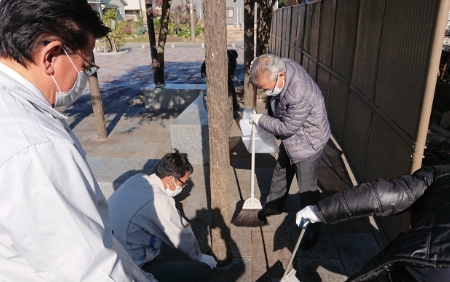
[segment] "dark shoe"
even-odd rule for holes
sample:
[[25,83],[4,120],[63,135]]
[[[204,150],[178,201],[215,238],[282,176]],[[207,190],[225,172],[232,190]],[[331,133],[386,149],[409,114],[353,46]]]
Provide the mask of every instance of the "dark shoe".
[[306,230],[299,247],[305,250],[311,249],[313,247],[317,244],[320,231],[320,226],[313,226],[321,223],[314,223],[316,224],[311,224]]
[[258,219],[263,222],[265,223],[267,222],[267,218],[265,214],[265,212],[262,208],[262,210],[260,210],[257,214]]
[[258,213],[258,219],[264,222],[266,222],[268,216],[277,215],[281,214],[284,208],[284,206],[286,202],[287,197],[285,194],[285,196],[264,204],[263,208]]
[[267,217],[269,216],[282,214],[280,213],[282,212],[276,209],[264,206],[262,210],[259,211],[257,216],[260,221],[267,222]]

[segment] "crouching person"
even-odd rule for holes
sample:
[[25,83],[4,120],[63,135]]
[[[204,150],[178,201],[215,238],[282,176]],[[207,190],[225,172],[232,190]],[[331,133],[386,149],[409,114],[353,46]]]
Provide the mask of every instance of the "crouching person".
[[364,183],[333,195],[320,201],[315,205],[306,207],[297,213],[296,220],[298,226],[302,218],[308,218],[312,222],[334,223],[358,217],[372,215],[385,216],[399,213],[408,209],[411,213],[411,229],[400,235],[383,250],[368,262],[359,273],[354,274],[346,281],[393,281],[397,282],[406,281],[449,281],[450,273],[450,258],[449,245],[450,223],[450,165],[442,166],[424,167],[418,170],[411,175],[406,175],[388,180],[379,180],[368,183]]
[[[136,264],[140,266],[144,271],[152,273],[159,282],[174,281],[209,281],[211,277],[211,269],[215,268],[217,263],[213,257],[201,253],[198,243],[190,225],[181,215],[175,206],[175,202],[173,198],[181,192],[193,169],[186,155],[175,150],[173,153],[167,154],[162,158],[154,173],[150,175],[140,173],[130,178],[118,188],[108,200],[112,225],[115,237],[119,239]],[[162,243],[172,246],[190,258],[193,261],[165,261],[156,259],[162,250]]]

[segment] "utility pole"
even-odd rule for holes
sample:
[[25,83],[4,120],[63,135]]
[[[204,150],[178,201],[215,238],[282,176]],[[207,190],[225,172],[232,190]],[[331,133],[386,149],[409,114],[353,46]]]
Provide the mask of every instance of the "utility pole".
[[226,0],[203,1],[205,32],[205,59],[206,59],[208,112],[210,159],[210,182],[212,219],[211,224],[211,246],[213,253],[217,260],[219,265],[223,265],[228,264],[231,260],[231,251],[230,247],[231,237],[229,224],[230,220],[229,183],[230,179],[229,168],[230,164],[229,151],[229,132],[228,113],[224,106],[228,104],[228,85],[227,76],[228,72],[227,53],[226,20],[225,16],[226,12]]
[[193,1],[195,0],[189,0],[190,2],[190,17],[191,33],[191,41],[194,41],[195,37],[195,28],[194,23],[193,6]]

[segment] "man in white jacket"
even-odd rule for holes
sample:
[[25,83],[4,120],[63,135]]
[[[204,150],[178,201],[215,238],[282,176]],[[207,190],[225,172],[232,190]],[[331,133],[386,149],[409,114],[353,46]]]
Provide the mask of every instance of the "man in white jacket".
[[96,38],[104,37],[109,30],[85,0],[0,0],[0,207],[0,281],[114,281],[153,280],[149,274],[146,278],[133,276],[133,271],[138,269],[133,263],[127,264],[127,257],[118,255],[124,248],[114,243],[106,199],[103,195],[85,158],[85,152],[65,121],[66,117],[54,110],[54,106],[70,105],[81,94],[89,77],[99,68],[91,60]]
[[[181,215],[177,209],[173,197],[179,194],[185,186],[193,169],[185,154],[176,150],[172,153],[166,154],[157,165],[155,172],[150,175],[141,173],[131,177],[116,190],[108,200],[114,234],[118,238],[137,265],[141,266],[143,270],[150,272],[161,282],[181,281],[185,282],[210,281],[211,269],[215,268],[217,263],[213,257],[201,253],[198,243],[190,225]],[[158,260],[157,256],[162,252],[162,242],[177,249],[193,261],[176,261]]]

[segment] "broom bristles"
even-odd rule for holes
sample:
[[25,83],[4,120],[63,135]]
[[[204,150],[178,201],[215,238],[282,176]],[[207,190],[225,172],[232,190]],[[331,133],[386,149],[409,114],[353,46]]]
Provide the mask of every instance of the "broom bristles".
[[261,221],[258,217],[258,212],[261,210],[253,209],[242,209],[240,213],[236,216],[232,222],[235,226],[255,227],[267,225],[267,221]]

